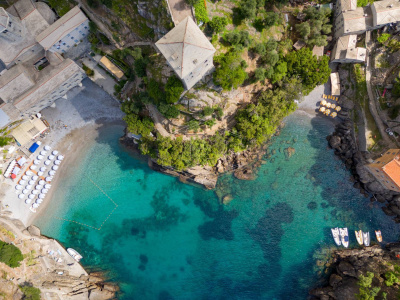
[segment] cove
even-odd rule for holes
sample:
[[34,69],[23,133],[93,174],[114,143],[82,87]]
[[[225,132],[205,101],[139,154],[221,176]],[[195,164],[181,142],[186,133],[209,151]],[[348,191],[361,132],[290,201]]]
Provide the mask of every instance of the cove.
[[[175,178],[152,171],[144,161],[136,158],[119,144],[118,139],[123,133],[123,127],[118,125],[104,126],[94,144],[84,153],[68,177],[60,184],[43,217],[35,221],[44,234],[57,239],[66,247],[76,248],[84,257],[82,264],[87,267],[108,271],[110,279],[121,284],[121,299],[278,299],[305,299],[318,278],[313,255],[316,250],[325,247],[335,248],[330,232],[330,227],[349,227],[351,247],[357,247],[353,231],[381,229],[385,242],[397,240],[399,226],[383,213],[377,203],[372,204],[354,188],[348,171],[327,146],[326,137],[334,128],[324,119],[310,117],[299,111],[285,119],[286,125],[279,135],[271,140],[266,161],[259,169],[257,180],[241,182],[228,173],[219,179],[218,187],[234,198],[227,206],[220,205],[214,192],[181,183]],[[296,150],[292,157],[286,158],[284,149],[290,147]]]

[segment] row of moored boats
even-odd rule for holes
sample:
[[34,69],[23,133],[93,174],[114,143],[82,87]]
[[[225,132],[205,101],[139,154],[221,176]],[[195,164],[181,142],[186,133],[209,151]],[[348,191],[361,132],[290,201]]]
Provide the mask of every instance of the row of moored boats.
[[[331,230],[335,242],[338,246],[342,245],[347,248],[349,245],[349,238],[348,229],[346,228],[332,228]],[[370,233],[359,230],[360,231],[355,231],[355,234],[357,242],[361,245],[369,246],[370,244]],[[382,235],[380,230],[376,230],[378,231],[375,231],[376,237],[378,242],[382,242]]]

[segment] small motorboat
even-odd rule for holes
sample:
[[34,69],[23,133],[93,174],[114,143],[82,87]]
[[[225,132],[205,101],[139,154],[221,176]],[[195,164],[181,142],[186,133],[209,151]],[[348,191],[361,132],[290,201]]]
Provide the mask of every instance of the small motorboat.
[[340,236],[339,232],[339,228],[331,228],[332,235],[337,246],[340,246],[341,244]]
[[67,248],[67,250],[68,254],[72,257],[78,262],[83,258],[77,251],[71,248]]
[[364,244],[365,246],[369,246],[370,244],[370,236],[369,232],[363,232],[363,238]]
[[355,231],[355,235],[358,243],[361,245],[363,245],[363,233],[360,229],[359,231]]
[[343,246],[347,248],[349,245],[349,240],[348,229],[346,228],[339,228],[340,238],[341,236],[341,241],[343,245]]
[[377,242],[382,242],[382,235],[380,230],[376,230],[375,232],[377,240],[379,241]]

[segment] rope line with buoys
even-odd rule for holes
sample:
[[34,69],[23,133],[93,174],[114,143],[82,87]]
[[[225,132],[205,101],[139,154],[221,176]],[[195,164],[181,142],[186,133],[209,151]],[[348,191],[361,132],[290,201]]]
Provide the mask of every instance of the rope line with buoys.
[[94,226],[83,223],[76,221],[62,218],[56,217],[52,217],[60,220],[74,223],[91,228],[97,230],[101,230],[101,229],[114,212],[118,206],[114,200],[106,193],[92,180],[88,177],[87,177],[93,185],[99,189],[115,206],[108,216],[106,218],[101,224],[99,227],[94,227]]

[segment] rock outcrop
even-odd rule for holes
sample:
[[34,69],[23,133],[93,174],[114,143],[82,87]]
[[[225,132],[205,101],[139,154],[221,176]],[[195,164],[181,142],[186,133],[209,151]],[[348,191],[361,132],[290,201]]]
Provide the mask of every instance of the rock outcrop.
[[[315,288],[310,291],[310,295],[315,299],[328,300],[344,300],[357,299],[356,295],[360,294],[360,280],[361,276],[367,276],[373,274],[371,286],[366,289],[369,291],[373,289],[378,290],[377,299],[397,299],[399,292],[399,286],[395,284],[389,287],[386,283],[388,272],[395,272],[394,266],[400,265],[400,261],[398,257],[400,246],[399,242],[387,245],[384,250],[377,245],[360,249],[347,249],[334,251],[330,260],[332,262],[325,271],[326,274],[330,274],[328,282],[322,287]],[[386,292],[386,298],[383,297]]]

